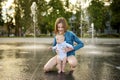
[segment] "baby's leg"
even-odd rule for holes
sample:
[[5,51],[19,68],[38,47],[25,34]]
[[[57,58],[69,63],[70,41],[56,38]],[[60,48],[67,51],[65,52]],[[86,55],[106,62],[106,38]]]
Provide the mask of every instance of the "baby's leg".
[[62,64],[60,59],[58,55],[57,58],[57,65],[58,73],[61,73],[62,69],[60,68],[62,67],[61,64]]
[[67,57],[64,57],[62,63],[62,72],[66,72],[64,70],[66,63]]

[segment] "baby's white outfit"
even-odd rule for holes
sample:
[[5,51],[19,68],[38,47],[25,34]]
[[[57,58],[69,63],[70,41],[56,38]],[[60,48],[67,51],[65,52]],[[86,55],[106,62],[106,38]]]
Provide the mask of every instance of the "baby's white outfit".
[[57,45],[51,48],[54,49],[58,50],[58,55],[61,60],[65,59],[63,58],[66,57],[67,57],[67,53],[65,52],[65,48],[68,47],[74,48],[73,47],[73,46],[67,43],[66,42],[66,41],[63,42],[59,44],[55,44]]

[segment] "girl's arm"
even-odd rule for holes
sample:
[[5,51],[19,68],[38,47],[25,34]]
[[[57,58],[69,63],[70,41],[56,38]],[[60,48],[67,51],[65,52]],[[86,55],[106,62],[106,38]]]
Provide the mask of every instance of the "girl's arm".
[[[65,34],[66,38],[66,42],[72,45],[73,45],[73,48],[75,49],[68,48],[70,47],[66,48],[67,53],[68,52],[74,50],[75,51],[83,47],[84,45],[82,41],[72,32],[70,31],[71,32],[67,32],[66,36]],[[75,43],[77,44],[74,44]]]
[[84,44],[73,32],[73,40],[76,44],[77,43],[74,47],[74,49],[75,51],[83,47],[84,45]]

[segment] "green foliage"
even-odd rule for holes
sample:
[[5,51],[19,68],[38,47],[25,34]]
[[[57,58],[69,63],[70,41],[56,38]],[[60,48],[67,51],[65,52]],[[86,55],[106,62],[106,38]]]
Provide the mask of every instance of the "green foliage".
[[[22,33],[25,33],[25,31],[28,29],[31,24],[30,23],[31,23],[31,17],[30,17],[30,6],[31,6],[31,2],[29,0],[15,0],[14,3],[17,6],[15,7],[15,15],[14,18],[15,18],[15,24],[16,24],[16,27],[15,27],[15,34],[16,36],[20,36]],[[22,28],[24,28],[24,30]],[[22,30],[20,31],[20,30]],[[22,31],[22,33],[21,32]]]
[[49,4],[48,2],[49,9],[53,9],[50,11],[50,16],[49,14],[50,20],[52,19],[52,23],[51,21],[52,24],[53,25],[56,19],[57,18],[63,16],[64,16],[65,12],[64,14],[65,10],[63,7],[63,5],[61,1],[59,0],[50,0]]
[[[36,2],[37,6],[37,14],[36,12],[37,18],[37,23],[36,23],[40,30],[41,30],[40,33],[43,34],[47,34],[48,30],[49,31],[51,36],[52,34],[54,29],[54,25],[55,21],[58,17],[65,17],[68,22],[69,22],[69,18],[73,15],[72,9],[70,9],[69,4],[70,6],[69,0],[65,0],[64,2],[61,0],[51,0],[48,2],[45,1],[47,0],[14,0],[15,8],[15,13],[14,17],[11,18],[14,19],[15,19],[15,35],[18,36],[19,36],[27,32],[28,29],[34,25],[33,20],[32,21],[33,17],[31,15],[31,8],[30,8],[33,2]],[[75,27],[78,31],[80,20],[80,13],[79,9],[80,8],[76,9],[76,15],[75,13],[76,19]],[[0,21],[1,20],[1,15],[0,13]],[[1,22],[3,21],[1,21],[0,22],[0,24],[2,24]],[[70,11],[66,10],[67,9],[69,9],[69,10]]]
[[42,26],[40,25],[46,23],[44,22],[44,18],[43,13],[45,13],[47,10],[47,6],[45,0],[16,0],[16,5],[19,7],[16,7],[16,11],[17,15],[16,13],[16,18],[15,18],[17,22],[17,23],[19,26],[20,27],[25,29],[21,31],[23,31],[23,33],[25,33],[34,25],[32,16],[31,15],[31,6],[33,2],[36,2],[37,6],[37,11],[36,12],[37,18],[36,16],[37,20],[37,21],[36,25],[37,23],[36,27],[37,26],[41,29]]
[[112,20],[111,20],[113,28],[117,30],[117,32],[119,32],[120,33],[119,29],[120,31],[120,7],[119,3],[120,5],[120,0],[113,0],[113,1],[110,7],[112,12],[112,18],[111,16]]
[[[1,15],[2,11],[1,13],[2,8],[0,3],[0,25],[2,25],[3,27],[4,22],[2,18],[2,13]],[[1,4],[1,0],[0,2]]]
[[4,22],[1,15],[0,16],[0,26],[3,26]]
[[[54,26],[55,20],[59,17],[64,17],[68,20],[69,17],[70,19],[71,14],[72,13],[68,12],[64,9],[65,4],[64,6],[63,3],[61,0],[50,0],[50,2],[48,4],[48,10],[46,18],[45,16],[47,23],[47,28],[52,34],[53,29],[54,31]],[[67,8],[69,4],[68,3],[67,1],[66,4]]]
[[93,22],[96,30],[103,29],[103,23],[102,23],[104,19],[103,15],[104,17],[104,3],[101,1],[97,0],[93,0],[92,2],[91,0],[91,3],[89,7],[88,8],[88,12],[90,16],[90,22],[92,23]]

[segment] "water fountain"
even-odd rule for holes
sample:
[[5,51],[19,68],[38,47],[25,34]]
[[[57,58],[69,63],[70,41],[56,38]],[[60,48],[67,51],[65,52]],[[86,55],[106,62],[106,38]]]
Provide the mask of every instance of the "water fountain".
[[31,8],[31,16],[33,19],[32,18],[33,22],[34,32],[33,30],[34,37],[34,57],[36,53],[35,47],[36,49],[35,41],[36,43],[36,33],[37,21],[37,13],[36,15],[37,10],[37,6],[36,2],[33,2],[30,8]]
[[31,6],[31,15],[33,19],[34,27],[34,43],[35,41],[36,33],[37,21],[37,13],[36,15],[37,10],[37,6],[36,2],[33,2]]
[[[31,6],[31,15],[33,19],[34,27],[34,58],[36,55],[36,47],[35,43],[36,39],[35,41],[36,37],[36,33],[37,21],[37,12],[36,14],[37,10],[37,6],[36,2],[33,2]],[[31,80],[32,80],[35,74],[38,69],[40,64],[38,64],[38,65],[34,71],[30,79]]]
[[91,29],[92,35],[92,45],[94,42],[94,23],[91,24],[91,28],[92,30]]

